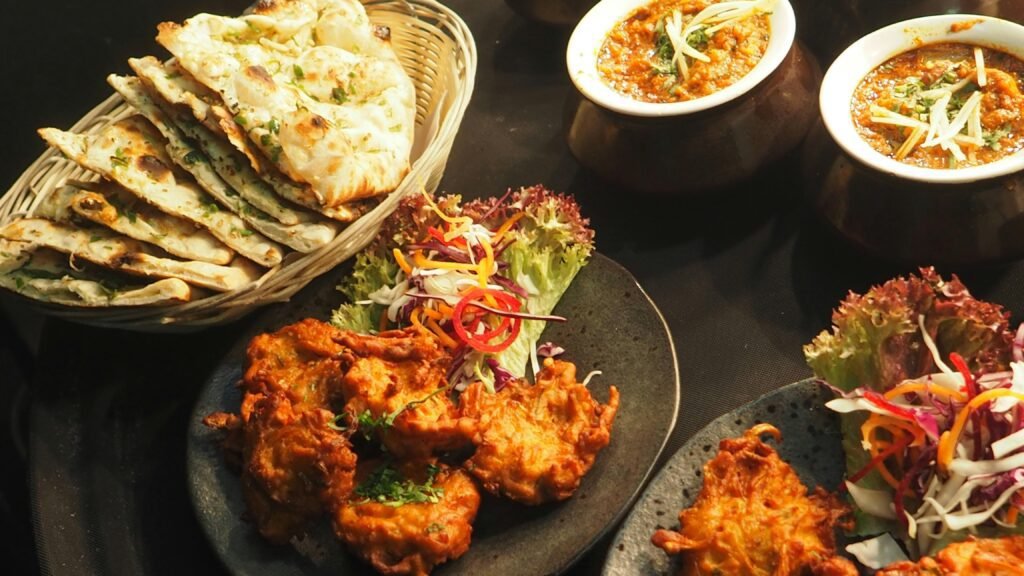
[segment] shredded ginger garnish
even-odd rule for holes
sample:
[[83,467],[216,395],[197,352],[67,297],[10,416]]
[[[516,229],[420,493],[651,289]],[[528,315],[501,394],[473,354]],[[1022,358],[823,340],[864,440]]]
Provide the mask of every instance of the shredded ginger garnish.
[[678,70],[680,78],[689,79],[689,67],[686,58],[710,63],[710,58],[689,44],[688,40],[692,34],[703,32],[709,39],[714,33],[739,21],[747,18],[772,13],[778,0],[736,0],[712,4],[684,23],[683,16],[679,10],[674,10],[665,21],[665,31],[671,42],[674,52],[672,63]]

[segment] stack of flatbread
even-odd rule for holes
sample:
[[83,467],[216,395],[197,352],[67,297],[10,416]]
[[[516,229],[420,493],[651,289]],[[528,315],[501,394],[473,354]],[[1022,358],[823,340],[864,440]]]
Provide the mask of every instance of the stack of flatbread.
[[38,133],[66,157],[98,176],[65,182],[41,201],[31,215],[0,228],[0,286],[39,300],[74,306],[117,306],[171,304],[250,286],[293,254],[307,254],[328,246],[344,226],[368,210],[379,196],[395,190],[409,170],[415,115],[415,91],[390,45],[389,30],[371,24],[359,0],[261,0],[237,18],[200,14],[180,24],[160,23],[157,39],[174,57],[165,62],[148,56],[128,62],[136,76],[109,76],[108,81],[135,113],[83,135],[46,127]]

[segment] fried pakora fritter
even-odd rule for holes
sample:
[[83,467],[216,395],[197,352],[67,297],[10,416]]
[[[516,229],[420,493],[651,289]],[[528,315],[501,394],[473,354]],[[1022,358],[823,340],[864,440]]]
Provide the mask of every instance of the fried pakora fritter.
[[417,463],[407,463],[396,467],[378,467],[374,473],[360,483],[350,502],[337,509],[334,520],[336,533],[354,553],[368,562],[381,574],[407,574],[420,576],[428,574],[434,566],[459,557],[469,549],[473,523],[480,503],[480,495],[472,479],[461,469]]
[[285,393],[293,404],[301,404],[325,409],[331,401],[340,400],[341,363],[339,358],[345,349],[334,340],[345,333],[327,323],[312,319],[306,319],[284,327],[274,333],[257,335],[250,343],[247,349],[247,366],[241,385],[247,395],[243,400],[241,412],[243,419],[247,418],[249,405],[257,400],[259,396],[279,391]]
[[329,426],[334,417],[328,410],[309,408],[297,410],[283,392],[275,392],[254,402],[246,427],[243,454],[242,488],[248,515],[265,538],[276,543],[283,543],[304,532],[309,521],[323,514],[325,507],[333,508],[346,500],[353,489],[356,465],[356,458],[346,437]]
[[448,394],[446,371],[451,358],[433,336],[423,334],[413,329],[384,332],[375,336],[344,332],[335,339],[345,351],[341,354],[343,376],[340,389],[346,401],[345,408],[354,422],[383,422],[376,431],[386,449],[395,456],[406,458],[426,458],[445,450],[454,450],[467,445],[475,431],[475,421],[460,417]]
[[476,452],[465,464],[466,469],[479,480],[487,491],[527,504],[536,504],[565,499],[571,496],[593,464],[598,452],[609,444],[611,427],[619,404],[619,394],[614,386],[610,388],[608,404],[603,405],[594,400],[587,388],[576,381],[575,366],[571,363],[547,359],[533,386],[524,381],[512,382],[496,393],[490,393],[478,382],[471,385],[463,392],[460,402],[463,415],[478,421],[479,430],[474,442],[477,446]]
[[965,541],[948,545],[934,557],[927,557],[916,563],[904,561],[889,566],[876,573],[880,576],[1013,576],[1024,574],[1024,536],[1010,536],[996,539],[979,539],[971,538]]
[[748,430],[743,437],[721,441],[718,454],[704,466],[704,485],[693,506],[680,512],[680,531],[658,530],[652,537],[652,543],[672,555],[680,554],[680,576],[709,576],[715,574],[738,576],[857,576],[857,570],[850,561],[835,555],[835,525],[848,526],[850,509],[837,498],[818,487],[810,496],[791,467],[779,458],[775,450],[758,438],[762,434],[772,434],[778,441],[782,435],[770,424],[760,424]]
[[309,319],[285,327],[272,334],[262,334],[253,339],[247,350],[247,368],[240,386],[244,392],[240,414],[214,413],[203,419],[207,425],[227,432],[224,443],[227,459],[241,469],[241,482],[248,515],[265,538],[276,543],[282,543],[304,532],[310,520],[323,515],[325,506],[331,509],[347,499],[353,487],[356,459],[347,437],[331,426],[336,418],[330,407],[332,395],[339,398],[340,364],[337,358],[342,349],[332,338],[341,332],[322,322]]

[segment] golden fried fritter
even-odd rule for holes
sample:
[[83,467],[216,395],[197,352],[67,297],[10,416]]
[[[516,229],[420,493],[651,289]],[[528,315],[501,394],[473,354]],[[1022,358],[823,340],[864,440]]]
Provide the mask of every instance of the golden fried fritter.
[[224,446],[227,460],[241,469],[241,482],[248,516],[269,541],[282,543],[303,532],[311,519],[322,515],[325,506],[332,508],[347,500],[353,486],[356,460],[347,437],[330,427],[336,415],[329,408],[333,396],[340,400],[339,384],[341,372],[338,356],[343,349],[331,339],[341,332],[319,320],[308,319],[254,338],[247,349],[247,368],[240,386],[244,392],[240,414],[214,413],[203,419],[206,425],[226,431]]
[[[335,511],[335,531],[354,553],[368,562],[381,574],[427,575],[434,566],[463,555],[469,548],[473,523],[480,503],[480,495],[472,479],[459,468],[429,467],[422,463],[400,465],[396,468],[378,468],[373,476],[363,480],[350,502]],[[406,477],[419,486],[408,488]],[[384,501],[390,497],[397,497],[398,501]]]
[[276,543],[284,543],[292,537],[304,533],[307,522],[323,514],[325,506],[333,508],[346,500],[352,490],[355,476],[356,458],[346,437],[329,426],[334,414],[326,410],[311,408],[296,410],[283,392],[275,392],[256,401],[245,428],[243,455],[242,488],[248,515],[265,538]]
[[1011,536],[995,539],[978,539],[972,538],[965,541],[948,545],[933,558],[928,556],[917,563],[906,561],[891,565],[878,572],[878,576],[1014,576],[1024,574],[1024,536]]
[[850,509],[837,498],[819,487],[810,495],[790,466],[781,460],[774,449],[760,440],[759,435],[767,433],[780,440],[780,431],[768,424],[762,424],[749,429],[742,438],[721,440],[718,455],[704,466],[704,485],[694,505],[679,514],[680,531],[657,530],[651,541],[671,555],[681,554],[681,576],[709,576],[715,574],[738,576],[796,576],[808,574],[818,576],[857,576],[856,567],[849,561],[835,555],[834,527],[837,523],[847,527]]
[[301,404],[326,408],[331,400],[340,399],[340,380],[342,372],[339,357],[345,349],[333,340],[344,333],[329,324],[313,319],[307,319],[287,326],[271,334],[261,334],[252,339],[247,349],[247,366],[241,386],[246,393],[241,412],[243,419],[247,418],[250,404],[260,396],[279,391],[285,393],[293,404]]
[[534,504],[565,499],[571,496],[593,464],[598,452],[609,444],[611,427],[618,407],[619,397],[616,387],[610,388],[608,405],[602,405],[593,399],[588,389],[576,381],[575,366],[570,363],[547,359],[535,385],[522,381],[513,382],[496,393],[489,393],[480,382],[469,385],[460,398],[462,414],[479,422],[476,453],[465,463],[466,469],[477,478],[489,492],[528,504]]
[[388,331],[375,336],[344,332],[335,338],[344,350],[341,356],[344,375],[341,381],[341,390],[346,401],[345,409],[357,423],[362,415],[369,416],[362,421],[388,421],[386,426],[380,426],[378,431],[383,445],[395,456],[409,458],[425,458],[441,451],[456,449],[468,445],[476,426],[472,420],[460,418],[447,392],[446,371],[451,358],[433,336],[423,334],[413,329]]

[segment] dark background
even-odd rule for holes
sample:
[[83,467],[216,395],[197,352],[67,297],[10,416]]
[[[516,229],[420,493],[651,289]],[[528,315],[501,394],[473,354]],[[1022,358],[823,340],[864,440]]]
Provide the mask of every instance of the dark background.
[[[500,0],[452,0],[447,3],[463,15],[476,38],[480,57],[476,91],[451,157],[441,189],[471,197],[500,194],[508,187],[539,183],[575,194],[597,230],[598,249],[629,269],[664,312],[675,339],[681,372],[682,403],[677,427],[665,455],[716,416],[778,386],[809,376],[800,347],[828,325],[830,310],[848,290],[861,291],[896,274],[914,271],[912,263],[895,264],[851,250],[818,223],[801,198],[799,149],[746,184],[703,200],[645,197],[607,185],[580,169],[568,152],[561,133],[562,107],[570,90],[563,59],[568,32],[534,25],[513,14]],[[68,508],[59,525],[36,526],[49,537],[44,565],[49,573],[75,573],[81,559],[61,555],[64,550],[85,549],[101,558],[91,565],[101,572],[179,574],[191,568],[216,565],[192,519],[183,483],[184,426],[199,384],[247,321],[197,334],[145,336],[42,320],[16,299],[4,295],[0,317],[0,521],[0,572],[29,575],[39,571],[32,532],[30,486],[50,503],[46,517],[52,519],[54,504]],[[0,25],[0,108],[3,114],[0,184],[10,185],[44,148],[34,131],[41,126],[67,127],[111,93],[103,78],[110,72],[127,73],[127,57],[163,53],[153,40],[158,21],[183,19],[199,11],[238,13],[247,2],[215,0],[169,2],[100,0],[91,2],[9,2]],[[970,2],[836,1],[796,1],[802,32],[825,64],[838,49],[864,31],[911,14],[954,10],[991,11],[1024,3],[987,0]],[[1004,303],[1016,318],[1024,317],[1024,267],[1012,262],[971,268],[940,268],[942,274],[959,273],[977,296]],[[91,516],[136,505],[140,533],[84,530],[76,504],[86,499]],[[63,424],[85,421],[91,432],[72,447],[61,445]],[[599,569],[602,554],[599,547],[575,572],[586,575]],[[120,545],[147,558],[143,565],[118,563]],[[74,487],[60,481],[66,471],[88,480]],[[61,462],[59,456],[71,448],[83,461]]]

